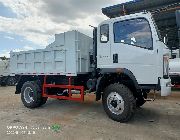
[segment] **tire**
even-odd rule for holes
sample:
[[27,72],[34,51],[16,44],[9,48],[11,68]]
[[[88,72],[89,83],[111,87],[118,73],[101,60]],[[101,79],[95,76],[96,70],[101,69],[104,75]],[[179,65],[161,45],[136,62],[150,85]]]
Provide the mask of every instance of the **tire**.
[[6,87],[7,86],[5,82],[3,82],[5,81],[1,82],[1,86],[4,87]]
[[[109,86],[105,89],[104,95],[103,93],[103,98],[102,100],[104,109],[106,113],[109,117],[110,118],[115,121],[123,123],[129,121],[132,117],[134,113],[136,106],[135,98],[134,98],[133,94],[125,85],[119,84],[113,84]],[[114,109],[115,107],[115,105],[117,109],[113,112],[112,108]],[[117,108],[118,106],[118,104],[120,105],[119,109]],[[113,97],[113,99],[111,98],[108,97]],[[117,103],[118,101],[121,103]],[[114,99],[118,99],[116,100],[114,100]]]
[[1,82],[0,83],[2,87],[3,85],[3,87],[7,86],[6,82],[7,84],[6,80],[7,82],[7,77],[1,77]]
[[0,76],[0,87],[2,83],[2,78]]
[[36,82],[32,81],[31,82],[27,81],[29,82],[25,82],[21,90],[21,99],[25,107],[30,108],[36,108],[41,106],[46,103],[47,99],[48,98],[43,98],[42,95],[40,88]]
[[138,108],[142,106],[146,103],[146,100],[144,99],[147,99],[147,92],[143,92],[143,94],[142,92],[138,98],[137,96],[136,103],[136,107],[138,107]]
[[40,106],[44,105],[47,101],[48,98],[47,97],[43,97],[41,101]]
[[7,86],[15,86],[16,82],[17,82],[15,77],[8,77],[7,82]]

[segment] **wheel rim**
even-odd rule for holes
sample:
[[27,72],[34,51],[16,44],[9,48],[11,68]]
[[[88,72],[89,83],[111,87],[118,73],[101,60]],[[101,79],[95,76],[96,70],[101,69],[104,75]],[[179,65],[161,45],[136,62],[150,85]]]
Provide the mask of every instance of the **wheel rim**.
[[30,87],[26,87],[24,91],[24,100],[28,103],[32,103],[30,102],[34,101],[33,96],[33,91]]
[[11,86],[15,85],[15,79],[11,78],[9,80],[9,85]]
[[121,114],[124,110],[124,101],[122,97],[116,92],[112,92],[108,95],[107,100],[107,104],[108,108],[112,113],[117,115]]

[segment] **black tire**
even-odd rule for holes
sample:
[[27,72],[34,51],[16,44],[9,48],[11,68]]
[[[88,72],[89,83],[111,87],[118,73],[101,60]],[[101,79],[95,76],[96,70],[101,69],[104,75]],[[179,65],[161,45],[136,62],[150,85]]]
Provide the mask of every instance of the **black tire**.
[[146,100],[144,99],[147,99],[147,92],[144,92],[142,93],[137,97],[136,102],[136,107],[138,107],[138,108],[142,106],[146,103]]
[[[105,91],[103,95],[103,99],[102,100],[104,109],[106,113],[109,117],[110,118],[115,121],[117,121],[123,123],[129,121],[132,117],[134,113],[136,106],[135,98],[134,98],[133,94],[125,85],[119,84],[115,83],[117,84],[113,84],[109,86],[105,89]],[[107,104],[108,97],[111,93],[115,93],[114,92],[121,96],[122,100],[123,98],[124,103],[124,107],[121,114],[116,114],[111,111],[108,107],[108,102]]]
[[0,76],[0,87],[2,84],[2,78]]
[[7,86],[15,86],[15,85],[17,81],[15,77],[8,77],[7,82]]
[[7,86],[5,82],[3,82],[5,81],[1,82],[1,86],[4,87],[6,87]]
[[47,97],[43,97],[41,101],[40,106],[44,105],[47,101],[48,98]]
[[[41,90],[37,83],[38,82],[31,81],[26,82],[24,83],[22,88],[21,89],[21,99],[25,107],[30,108],[35,108],[39,107],[44,104],[46,103],[47,99],[48,98],[43,98],[42,95]],[[27,99],[25,99],[27,94],[26,91],[27,89],[31,90],[31,96],[33,100],[31,101],[27,101]]]
[[1,80],[0,85],[4,87],[7,86],[7,82],[5,81],[7,81],[7,77],[1,77],[0,80]]

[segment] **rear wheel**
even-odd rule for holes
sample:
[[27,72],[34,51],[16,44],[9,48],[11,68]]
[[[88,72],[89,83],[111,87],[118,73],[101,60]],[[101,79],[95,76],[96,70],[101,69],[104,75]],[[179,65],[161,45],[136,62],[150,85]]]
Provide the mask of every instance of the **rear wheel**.
[[0,85],[2,86],[6,86],[7,81],[6,83],[6,81],[7,77],[1,77],[0,80]]
[[130,120],[134,113],[134,111],[136,107],[136,103],[134,97],[132,93],[125,85],[119,84],[113,84],[109,86],[108,86],[105,91],[103,95],[103,106],[105,111],[110,118],[116,121],[121,122],[126,122]]
[[15,77],[8,77],[7,81],[7,85],[10,86],[15,86],[16,82],[17,82]]
[[0,87],[2,83],[2,78],[0,76]]
[[36,82],[32,81],[33,82],[28,82],[24,83],[24,84],[21,90],[21,99],[25,107],[30,108],[34,108],[39,107],[44,104],[46,103],[47,99],[48,98],[43,98],[41,93],[41,89],[40,88]]

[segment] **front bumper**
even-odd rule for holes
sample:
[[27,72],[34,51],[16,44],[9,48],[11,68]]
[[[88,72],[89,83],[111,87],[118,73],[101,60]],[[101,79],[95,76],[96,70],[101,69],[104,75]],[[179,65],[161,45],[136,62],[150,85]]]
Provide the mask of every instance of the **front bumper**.
[[171,79],[170,78],[168,79],[162,79],[160,80],[161,92],[161,96],[167,96],[171,94]]

